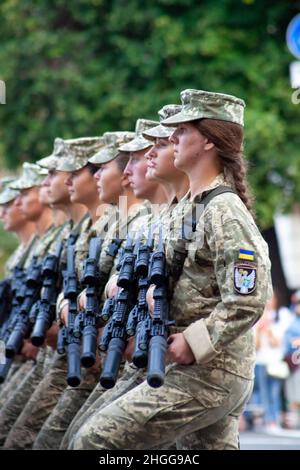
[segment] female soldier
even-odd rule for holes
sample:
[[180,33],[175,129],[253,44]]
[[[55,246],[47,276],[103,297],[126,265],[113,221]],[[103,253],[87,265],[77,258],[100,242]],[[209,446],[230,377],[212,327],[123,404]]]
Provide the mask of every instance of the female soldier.
[[[174,166],[174,154],[173,143],[168,140],[174,129],[160,124],[159,125],[144,131],[143,136],[153,142],[152,146],[145,155],[148,161],[146,176],[148,180],[152,180],[160,182],[168,196],[168,204],[176,203],[187,193],[189,186],[188,177]],[[165,106],[157,112],[160,117],[160,121],[162,121],[168,117],[178,113],[181,109],[181,105],[174,105],[170,104]]]
[[[245,182],[245,165],[242,154],[244,101],[232,96],[195,90],[185,90],[181,95],[183,107],[181,112],[162,123],[177,127],[170,139],[174,143],[175,165],[189,176],[192,205],[199,203],[204,205],[204,210],[199,220],[194,221],[194,250],[187,249],[181,275],[174,288],[171,304],[171,312],[179,331],[169,337],[168,360],[172,363],[168,369],[164,385],[158,389],[152,389],[144,382],[91,417],[79,431],[75,439],[74,449],[150,449],[158,445],[162,447],[193,432],[198,432],[216,426],[216,432],[224,432],[220,423],[225,422],[228,435],[228,447],[238,448],[237,419],[251,393],[253,380],[254,354],[254,343],[251,328],[263,312],[270,285],[270,266],[266,244],[263,240],[249,211],[250,205]],[[177,239],[167,239],[166,244],[166,254],[172,276],[172,260],[178,244]],[[173,210],[171,220],[179,215]]]

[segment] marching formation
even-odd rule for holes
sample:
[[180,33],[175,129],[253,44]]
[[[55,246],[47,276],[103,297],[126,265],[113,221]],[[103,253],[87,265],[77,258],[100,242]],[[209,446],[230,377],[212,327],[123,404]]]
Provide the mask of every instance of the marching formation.
[[239,449],[238,419],[252,393],[255,358],[255,348],[252,327],[260,317],[271,294],[270,264],[267,247],[253,219],[246,180],[246,164],[243,154],[244,101],[231,95],[189,89],[181,92],[181,105],[166,105],[159,112],[159,121],[138,119],[134,131],[105,132],[102,137],[56,138],[52,154],[34,163],[24,163],[22,175],[17,179],[3,178],[0,196],[0,215],[5,229],[18,235],[19,245],[7,263],[5,279],[0,282],[0,338],[5,357],[0,366],[0,445],[5,449]]

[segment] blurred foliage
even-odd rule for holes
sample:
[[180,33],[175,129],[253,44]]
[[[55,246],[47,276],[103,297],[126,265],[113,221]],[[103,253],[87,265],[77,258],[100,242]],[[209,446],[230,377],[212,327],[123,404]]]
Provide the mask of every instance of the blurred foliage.
[[300,1],[271,0],[143,0],[75,0],[2,0],[0,4],[0,49],[1,77],[6,83],[6,105],[0,107],[0,158],[7,167],[14,168],[25,160],[33,161],[51,152],[54,138],[58,136],[66,138],[100,134],[105,131],[133,129],[137,117],[155,118],[157,110],[164,104],[179,101],[179,91],[185,88],[198,88],[234,94],[247,100],[245,152],[250,162],[250,179],[256,199],[256,210],[261,227],[268,227],[272,222],[272,214],[276,208],[287,209],[293,201],[300,201],[300,158],[299,107],[291,103],[291,90],[289,80],[289,64],[293,59],[284,42],[287,24],[300,9]]

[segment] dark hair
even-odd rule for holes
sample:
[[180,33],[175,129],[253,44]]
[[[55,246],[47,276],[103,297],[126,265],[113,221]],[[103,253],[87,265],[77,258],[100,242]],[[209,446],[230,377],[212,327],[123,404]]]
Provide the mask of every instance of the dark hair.
[[130,153],[128,152],[121,152],[121,150],[118,154],[118,155],[115,160],[116,163],[121,173],[123,173],[128,162],[130,157]]
[[100,166],[95,165],[92,163],[88,162],[86,166],[89,171],[90,172],[92,176],[98,171],[99,167]]
[[250,210],[252,206],[253,198],[249,190],[246,178],[248,166],[243,154],[243,128],[238,124],[227,121],[220,120],[206,119],[205,118],[200,120],[191,122],[208,140],[214,144],[223,170],[224,170],[225,176],[229,176],[235,186],[236,191],[248,210]]

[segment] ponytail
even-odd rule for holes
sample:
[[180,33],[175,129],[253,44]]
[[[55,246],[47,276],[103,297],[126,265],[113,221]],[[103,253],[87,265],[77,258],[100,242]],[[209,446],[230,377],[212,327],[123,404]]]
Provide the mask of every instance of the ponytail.
[[229,179],[233,185],[239,196],[249,211],[252,209],[253,198],[250,194],[246,178],[247,172],[247,163],[243,154],[243,128],[238,124],[222,120],[202,119],[201,120],[192,122],[196,127],[208,140],[214,144],[218,155],[220,163],[226,179]]

